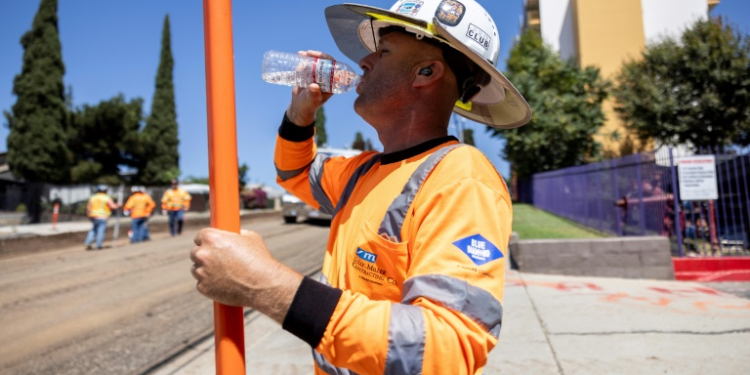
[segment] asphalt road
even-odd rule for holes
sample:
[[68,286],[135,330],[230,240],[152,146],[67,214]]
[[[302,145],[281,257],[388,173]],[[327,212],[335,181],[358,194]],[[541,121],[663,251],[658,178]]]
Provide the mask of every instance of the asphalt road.
[[[95,251],[86,251],[78,247],[0,259],[0,374],[64,375],[69,374],[141,374],[169,356],[211,334],[213,326],[213,304],[196,292],[194,281],[189,271],[191,264],[189,258],[194,232],[189,231],[178,237],[156,237],[153,242]],[[321,266],[329,228],[323,225],[299,224],[282,224],[282,217],[272,217],[248,223],[242,227],[259,232],[276,258],[306,275],[316,272]]]

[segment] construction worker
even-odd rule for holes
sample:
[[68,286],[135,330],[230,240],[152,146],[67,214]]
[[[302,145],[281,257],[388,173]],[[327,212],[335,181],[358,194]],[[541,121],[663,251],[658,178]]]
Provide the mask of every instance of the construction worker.
[[[530,107],[512,84],[495,68],[500,48],[495,22],[475,0],[425,0],[417,2],[398,1],[390,10],[349,4],[330,7],[325,10],[328,26],[340,50],[364,70],[353,109],[378,132],[384,152],[366,151],[352,158],[316,156],[313,115],[331,96],[314,83],[307,88],[295,87],[279,131],[274,159],[280,185],[318,210],[333,216],[320,282],[314,281],[275,260],[257,232],[238,234],[207,228],[197,234],[191,256],[198,292],[224,304],[249,307],[266,314],[312,347],[316,374],[480,374],[491,349],[496,345],[501,326],[505,264],[512,219],[511,198],[501,176],[482,153],[447,134],[452,111],[493,128],[512,128],[524,125],[531,117]],[[307,51],[301,55],[331,58],[319,52]]]
[[124,210],[125,215],[129,215],[131,218],[131,227],[132,235],[130,239],[131,244],[146,240],[147,236],[147,221],[156,205],[151,196],[145,193],[145,188],[140,186],[133,186],[131,189],[132,194],[125,203]]
[[171,182],[171,188],[166,191],[163,196],[161,201],[163,214],[169,215],[169,224],[171,236],[181,235],[182,231],[184,216],[184,212],[190,209],[191,195],[187,192],[179,188],[177,179],[173,179]]
[[101,249],[106,230],[107,220],[111,215],[113,210],[120,208],[107,193],[108,188],[104,185],[98,185],[96,188],[96,193],[90,197],[87,206],[87,215],[92,223],[92,228],[88,233],[85,242],[86,250],[92,250],[91,244],[96,241],[95,245],[93,249]]

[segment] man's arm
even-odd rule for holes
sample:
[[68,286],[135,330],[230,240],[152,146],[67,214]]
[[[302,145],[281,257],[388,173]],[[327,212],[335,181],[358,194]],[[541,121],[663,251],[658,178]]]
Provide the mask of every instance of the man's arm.
[[146,195],[146,205],[145,212],[147,216],[150,215],[156,206],[156,204],[152,198],[148,195]]
[[[487,182],[466,178],[455,181],[455,174],[441,173],[443,181],[433,184],[437,190],[418,200],[418,213],[404,223],[404,229],[414,232],[409,238],[411,263],[404,286],[402,303],[372,300],[361,294],[342,291],[306,278],[271,258],[262,241],[244,240],[237,234],[225,235],[209,228],[198,235],[192,255],[195,263],[193,274],[198,280],[198,290],[211,298],[228,304],[254,307],[282,323],[285,329],[307,342],[335,366],[348,368],[360,374],[381,374],[402,365],[424,374],[473,374],[486,363],[488,353],[496,343],[501,321],[505,260],[512,216],[508,195],[500,180]],[[222,262],[212,260],[212,254],[219,254]],[[472,258],[473,251],[479,251],[478,258]],[[480,264],[474,261],[481,258],[487,262]],[[415,357],[410,348],[422,354]],[[455,170],[455,166],[447,166],[446,170]],[[481,173],[495,173],[493,169]]]
[[110,197],[107,202],[107,205],[111,208],[109,209],[115,210],[119,208],[120,206],[114,202]]
[[282,323],[303,278],[301,274],[277,261],[272,257],[260,235],[254,232],[244,231],[242,235],[210,228],[199,231],[194,240],[196,245],[191,252],[191,259],[194,263],[191,271],[197,282],[197,290],[209,298],[229,306],[242,306],[254,308],[278,322]]

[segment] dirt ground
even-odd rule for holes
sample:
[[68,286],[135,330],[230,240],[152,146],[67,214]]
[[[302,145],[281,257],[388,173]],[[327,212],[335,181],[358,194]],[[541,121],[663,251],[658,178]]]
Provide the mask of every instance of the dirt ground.
[[[84,251],[83,246],[0,258],[0,374],[139,374],[176,351],[212,333],[213,313],[212,303],[197,293],[190,271],[189,255],[195,230],[188,230],[181,236],[172,238],[162,233],[155,233],[151,242],[107,248],[97,251]],[[284,224],[279,216],[251,222],[242,226],[260,233],[277,259],[306,274],[316,273],[322,263],[329,228],[325,225],[297,224]]]

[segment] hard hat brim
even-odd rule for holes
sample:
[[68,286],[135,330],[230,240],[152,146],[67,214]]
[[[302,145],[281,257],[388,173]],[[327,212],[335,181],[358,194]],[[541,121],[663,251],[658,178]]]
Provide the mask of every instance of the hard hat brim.
[[371,20],[369,28],[373,29],[373,21],[415,29],[427,37],[431,37],[446,43],[469,58],[491,77],[491,81],[485,86],[477,97],[467,105],[455,106],[453,111],[469,119],[495,128],[508,129],[519,127],[526,124],[531,118],[531,109],[523,97],[507,78],[489,62],[455,38],[435,19],[430,25],[424,21],[383,9],[357,4],[343,4],[326,8],[325,13],[327,24],[337,46],[344,55],[357,63],[376,49],[377,37],[372,30],[372,42],[361,40],[360,27],[368,27],[363,21]]

